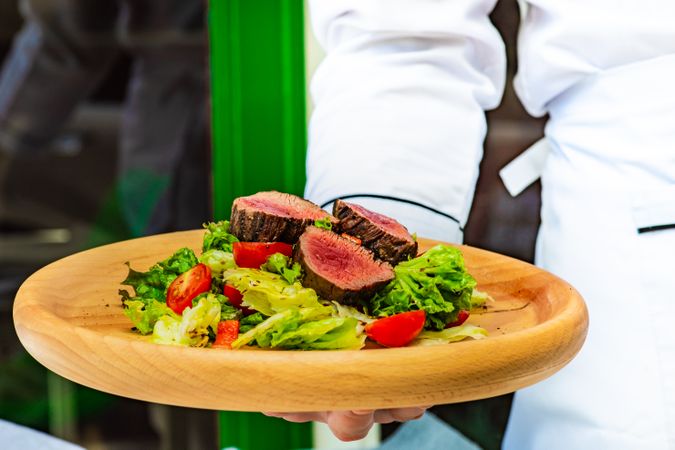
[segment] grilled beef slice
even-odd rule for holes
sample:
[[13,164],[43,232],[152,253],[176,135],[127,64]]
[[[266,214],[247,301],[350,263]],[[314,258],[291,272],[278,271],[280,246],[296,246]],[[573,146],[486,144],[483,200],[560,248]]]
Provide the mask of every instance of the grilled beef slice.
[[329,218],[333,224],[337,224],[337,220],[318,206],[311,202],[294,195],[272,191],[260,192],[250,196],[237,198],[233,203],[230,223],[230,232],[241,241],[269,242],[278,241],[294,244],[307,226],[312,225],[315,220]]
[[376,260],[371,252],[350,240],[342,237],[331,231],[310,226],[300,237],[294,249],[293,260],[301,264],[305,274],[302,286],[313,288],[321,298],[337,301],[344,304],[356,304],[360,300],[367,300],[394,278],[393,268],[387,263]]
[[416,256],[418,247],[417,243],[403,225],[393,219],[378,213],[373,212],[359,205],[348,203],[341,200],[336,200],[333,207],[333,215],[340,220],[338,227],[339,231],[360,238],[363,246],[369,249],[379,258],[393,265]]

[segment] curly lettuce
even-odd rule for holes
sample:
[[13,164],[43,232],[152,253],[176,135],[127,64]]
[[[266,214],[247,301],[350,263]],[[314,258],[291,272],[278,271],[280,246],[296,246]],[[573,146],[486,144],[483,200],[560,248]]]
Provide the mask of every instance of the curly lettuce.
[[281,275],[257,269],[238,268],[229,270],[223,273],[223,280],[237,289],[243,294],[242,305],[260,312],[267,316],[271,316],[277,313],[290,308],[313,308],[322,307],[314,290],[309,288],[304,288],[298,281],[290,285]]
[[256,326],[263,322],[266,318],[268,317],[259,312],[243,317],[240,321],[240,326],[239,333],[245,333]]
[[221,303],[215,295],[209,294],[198,299],[197,304],[184,310],[182,316],[173,315],[165,315],[159,318],[155,324],[153,331],[153,341],[161,344],[178,345],[196,347],[205,347],[209,342],[210,335],[215,335],[221,315]]
[[444,344],[461,341],[468,338],[475,339],[482,339],[488,336],[488,332],[483,328],[474,325],[464,324],[459,326],[453,327],[439,331],[422,331],[410,345],[413,346],[420,346]]
[[120,284],[132,287],[134,291],[135,295],[131,295],[128,291],[124,290],[119,291],[123,301],[136,300],[147,304],[154,300],[162,302],[166,302],[166,290],[176,277],[196,265],[198,261],[193,251],[187,248],[181,248],[168,258],[155,264],[146,272],[140,272],[132,269],[129,263],[126,263],[128,267],[128,274],[125,280]]
[[296,262],[291,264],[291,259],[281,253],[276,253],[268,257],[266,263],[259,268],[263,270],[281,275],[290,285],[301,279],[302,271],[300,264]]
[[228,298],[224,295],[218,292],[205,292],[195,297],[192,301],[192,306],[194,307],[198,305],[202,298],[207,297],[214,298],[220,303],[221,307],[221,314],[220,319],[221,321],[228,320],[238,320],[242,317],[242,313],[240,309],[235,307],[230,303]]
[[141,334],[146,335],[152,333],[154,327],[159,318],[166,315],[176,319],[180,317],[164,303],[153,299],[145,303],[139,300],[128,300],[124,302],[125,309],[124,310],[125,315],[131,320],[134,326]]
[[210,249],[202,254],[199,258],[199,261],[209,267],[213,276],[220,276],[225,270],[237,267],[232,253],[216,249]]
[[203,238],[202,249],[203,254],[212,249],[221,250],[230,253],[232,252],[232,244],[239,241],[237,238],[229,232],[230,221],[225,220],[217,222],[210,222],[203,225],[206,231]]
[[322,306],[317,308],[287,309],[273,315],[258,325],[238,337],[231,346],[235,349],[247,345],[256,345],[262,348],[273,348],[314,350],[345,349],[360,349],[364,344],[366,336],[358,328],[359,323],[355,318],[331,317],[332,308],[328,306]]
[[329,216],[327,216],[321,219],[317,219],[313,222],[315,227],[325,229],[329,231],[332,231],[332,223]]
[[472,306],[472,294],[477,282],[466,270],[461,252],[456,248],[445,245],[437,245],[418,257],[401,263],[394,268],[395,278],[381,291],[374,296],[366,307],[370,314],[379,317],[384,317],[413,310],[424,310],[426,314],[425,329],[442,330],[446,324],[455,321],[460,310],[470,310]]
[[363,346],[365,339],[360,323],[355,317],[339,317],[333,306],[321,304],[316,293],[313,289],[302,287],[299,282],[289,283],[282,275],[261,270],[240,268],[227,271],[223,274],[225,281],[238,289],[243,295],[242,304],[259,312],[242,320],[241,334],[233,344],[232,348],[239,348],[246,345],[256,345],[262,348],[308,349],[357,349]]

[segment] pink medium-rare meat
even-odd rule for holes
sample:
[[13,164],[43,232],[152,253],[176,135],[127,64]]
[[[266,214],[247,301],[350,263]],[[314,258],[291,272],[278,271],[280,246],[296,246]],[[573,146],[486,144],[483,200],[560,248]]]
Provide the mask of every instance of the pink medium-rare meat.
[[328,218],[333,224],[337,224],[337,220],[314,203],[294,195],[273,191],[264,191],[250,196],[237,198],[233,203],[230,223],[230,232],[241,241],[266,242],[283,242],[294,244],[307,226],[314,224],[314,221]]
[[384,215],[369,210],[359,205],[337,200],[333,207],[333,215],[340,221],[338,227],[340,231],[356,237],[362,241],[362,245],[372,251],[376,257],[394,265],[409,258],[416,256],[418,248],[417,242],[413,238],[405,227],[395,220]]
[[311,226],[304,231],[294,249],[293,257],[296,262],[300,263],[304,271],[303,286],[309,287],[315,290],[320,297],[329,300],[334,300],[344,304],[356,304],[360,300],[365,300],[371,297],[394,278],[394,271],[388,263],[374,259],[372,253],[359,245],[330,231]]

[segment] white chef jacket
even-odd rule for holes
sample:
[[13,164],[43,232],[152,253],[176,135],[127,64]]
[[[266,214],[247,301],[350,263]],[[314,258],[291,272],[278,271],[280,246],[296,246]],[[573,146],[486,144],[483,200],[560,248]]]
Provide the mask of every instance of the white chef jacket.
[[[675,140],[675,2],[671,0],[532,0],[523,5],[516,90],[526,109],[534,115],[551,114],[545,133],[552,149],[542,173],[542,223],[537,242],[537,263],[573,283],[587,300],[591,319],[588,340],[577,358],[557,375],[516,395],[504,446],[513,449],[675,449],[675,333],[670,330],[675,317],[675,264],[669,260],[675,248]],[[498,105],[504,85],[505,63],[503,43],[487,17],[497,0],[316,0],[310,3],[315,33],[328,54],[311,82],[315,108],[310,127],[306,196],[322,205],[345,196],[377,211],[394,216],[418,235],[459,242],[470,209],[486,129],[483,111]]]

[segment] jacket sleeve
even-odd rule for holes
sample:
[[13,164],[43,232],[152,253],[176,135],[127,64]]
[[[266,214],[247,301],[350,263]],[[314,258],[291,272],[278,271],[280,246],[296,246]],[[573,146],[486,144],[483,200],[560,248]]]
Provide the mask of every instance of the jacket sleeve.
[[497,0],[315,0],[310,3],[314,32],[327,54],[312,80],[311,90],[315,108],[311,119],[307,165],[308,179],[305,195],[324,207],[337,198],[350,198],[356,203],[396,218],[411,230],[422,236],[460,242],[462,228],[468,218],[486,131],[484,111],[496,107],[501,99],[505,75],[505,56],[502,40],[487,17]]

